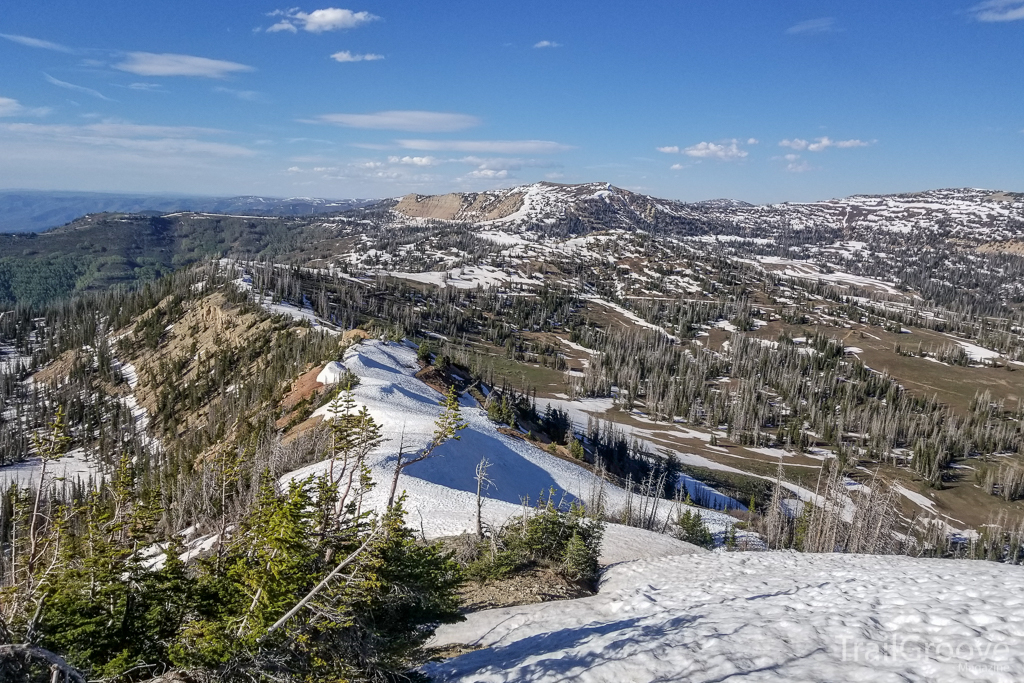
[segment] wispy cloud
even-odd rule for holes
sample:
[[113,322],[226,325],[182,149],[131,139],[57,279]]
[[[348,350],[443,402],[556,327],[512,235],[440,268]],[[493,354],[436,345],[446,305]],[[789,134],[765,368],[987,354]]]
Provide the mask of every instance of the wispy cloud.
[[481,170],[507,170],[511,171],[518,170],[524,167],[550,167],[555,164],[549,161],[543,161],[510,157],[489,157],[467,156],[452,161],[474,165]]
[[988,0],[972,7],[971,10],[976,20],[983,22],[1004,22],[1020,20],[1024,19],[1024,0]]
[[205,136],[222,133],[216,130],[192,127],[151,126],[118,122],[104,122],[82,126],[64,125],[47,125],[23,123],[0,124],[0,132],[32,142],[63,145],[69,147],[126,151],[157,156],[164,154],[187,155],[195,154],[219,157],[248,157],[256,154],[245,147],[200,139]]
[[49,113],[50,109],[45,107],[37,108],[31,108],[23,106],[20,102],[12,98],[0,97],[0,117],[23,116],[43,116]]
[[807,161],[802,159],[801,155],[792,153],[784,155],[784,158],[787,162],[787,171],[797,173],[809,171],[813,168]]
[[238,63],[189,55],[167,53],[129,52],[123,62],[112,65],[115,69],[143,76],[189,76],[213,78],[223,78],[233,73],[254,71],[253,67]]
[[0,33],[0,37],[19,44],[30,47],[68,53],[72,53],[76,52],[74,49],[54,42],[44,40],[26,36]]
[[376,61],[386,59],[383,55],[371,53],[361,54],[354,54],[347,50],[335,53],[331,55],[331,59],[341,63],[346,63],[368,61]]
[[835,19],[831,17],[820,18],[812,19],[800,22],[786,29],[785,33],[789,35],[805,35],[835,32],[837,29],[837,24]]
[[321,9],[307,13],[301,11],[297,8],[286,10],[278,10],[268,15],[274,17],[282,17],[279,21],[267,29],[267,33],[282,32],[297,33],[300,28],[306,32],[317,33],[354,28],[380,18],[366,11],[355,12],[349,9],[329,8]]
[[315,122],[329,123],[352,128],[405,131],[412,132],[449,132],[466,129],[481,124],[477,117],[466,114],[409,110],[392,110],[363,114],[341,113],[317,116]]
[[[720,143],[708,142],[702,142],[681,149],[678,145],[656,147],[657,151],[669,154],[684,154],[691,157],[701,159],[715,159],[723,161],[732,161],[748,157],[748,152],[740,147],[742,143],[737,139],[731,139]],[[746,144],[756,144],[757,140],[750,138]]]
[[142,91],[148,91],[152,92],[157,91],[165,92],[162,85],[153,83],[139,82],[135,82],[123,87],[133,90]]
[[213,88],[213,91],[229,95],[243,101],[254,102],[260,102],[265,100],[261,92],[251,90],[241,90],[218,86]]
[[871,142],[864,141],[857,139],[841,140],[835,141],[827,137],[820,137],[812,141],[798,138],[790,139],[785,139],[779,142],[779,146],[788,148],[800,151],[821,152],[829,148],[845,149],[870,146]]
[[0,96],[0,117],[20,115],[25,109],[17,100]]
[[93,89],[63,81],[55,78],[44,72],[43,74],[46,80],[53,85],[66,89],[86,94],[107,101],[113,101],[101,93]]
[[535,140],[418,140],[404,139],[395,141],[403,148],[427,151],[452,151],[468,153],[515,154],[536,154],[553,153],[572,149],[570,146],[551,141]]
[[554,41],[543,40],[534,44],[533,48],[537,49],[544,48],[556,48],[563,46],[559,43]]

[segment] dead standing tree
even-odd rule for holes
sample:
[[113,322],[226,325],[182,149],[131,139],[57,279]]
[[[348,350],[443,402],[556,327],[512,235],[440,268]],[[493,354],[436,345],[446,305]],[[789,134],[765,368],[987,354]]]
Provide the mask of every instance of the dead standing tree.
[[489,486],[495,484],[492,480],[488,478],[488,470],[491,464],[484,456],[477,465],[475,471],[475,478],[477,482],[476,503],[476,534],[478,539],[484,539],[482,516],[483,493]]
[[457,434],[468,425],[462,419],[459,401],[459,394],[454,387],[450,387],[445,397],[441,403],[442,411],[435,424],[435,430],[430,442],[422,449],[406,459],[407,455],[404,450],[404,443],[400,446],[397,459],[387,505],[389,509],[393,507],[399,479],[402,472],[406,467],[425,460],[433,456],[437,448],[451,439],[457,440],[461,437]]

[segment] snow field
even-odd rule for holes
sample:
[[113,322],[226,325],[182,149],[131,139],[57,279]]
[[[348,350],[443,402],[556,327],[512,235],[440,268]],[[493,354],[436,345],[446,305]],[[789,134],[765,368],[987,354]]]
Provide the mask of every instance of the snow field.
[[1024,680],[1024,569],[995,563],[860,555],[812,555],[787,552],[712,553],[634,561],[606,569],[599,595],[576,600],[498,609],[470,614],[465,622],[440,627],[431,646],[461,643],[485,648],[422,668],[437,682],[570,681],[622,683],[648,681],[807,681],[891,683],[914,681],[987,681],[1005,683]]
[[[102,474],[99,464],[89,459],[85,449],[76,448],[65,455],[47,463],[45,477],[46,482],[63,481],[69,483],[76,481],[98,480]],[[0,467],[0,487],[5,488],[16,482],[20,487],[37,487],[40,481],[41,467],[41,458],[33,457],[26,460]]]

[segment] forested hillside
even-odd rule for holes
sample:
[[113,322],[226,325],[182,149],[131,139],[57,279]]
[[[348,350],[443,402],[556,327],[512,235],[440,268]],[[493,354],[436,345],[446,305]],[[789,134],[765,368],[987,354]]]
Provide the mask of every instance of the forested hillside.
[[375,203],[369,200],[328,200],[304,197],[281,199],[251,196],[229,197],[215,197],[159,195],[126,195],[103,193],[75,192],[23,191],[0,191],[0,233],[41,232],[73,221],[86,214],[107,213],[148,213],[152,215],[183,211],[204,212],[233,215],[271,216],[292,216],[331,213]]

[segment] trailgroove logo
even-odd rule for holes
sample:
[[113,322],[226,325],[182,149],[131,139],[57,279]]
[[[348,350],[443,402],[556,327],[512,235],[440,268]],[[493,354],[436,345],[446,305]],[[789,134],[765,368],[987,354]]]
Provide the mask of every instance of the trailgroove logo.
[[1010,673],[1010,666],[1007,662],[1011,657],[1010,647],[1004,643],[994,643],[977,639],[960,641],[926,642],[914,636],[902,636],[895,634],[889,639],[881,642],[855,640],[845,636],[840,639],[842,661],[866,663],[872,665],[889,663],[894,665],[918,662],[935,661],[947,664],[956,662],[961,673],[985,673],[989,672]]

